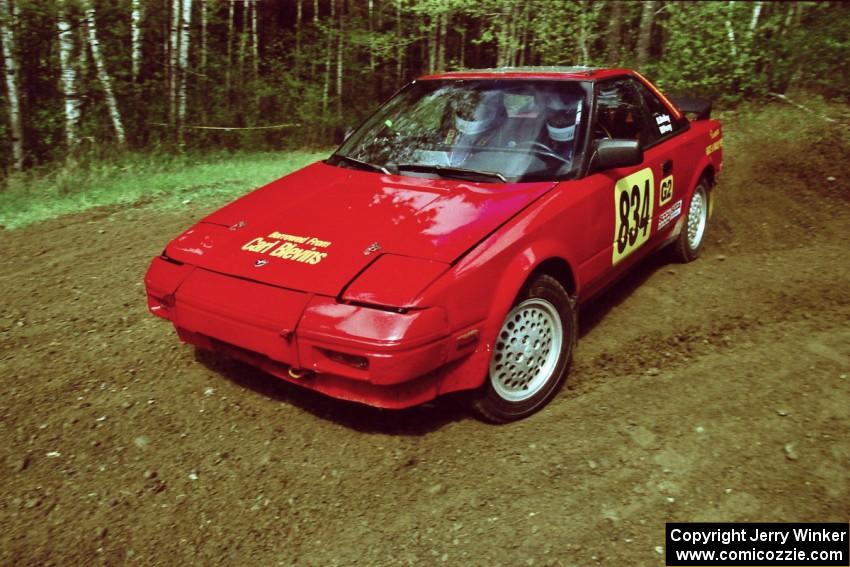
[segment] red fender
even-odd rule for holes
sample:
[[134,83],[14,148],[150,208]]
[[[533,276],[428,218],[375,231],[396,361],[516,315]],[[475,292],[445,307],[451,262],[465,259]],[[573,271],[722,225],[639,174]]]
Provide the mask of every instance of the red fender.
[[[507,265],[500,280],[495,286],[495,291],[489,304],[489,312],[492,316],[482,322],[480,342],[474,353],[462,361],[459,366],[450,369],[438,389],[440,394],[458,390],[477,388],[483,384],[487,376],[489,362],[497,335],[506,316],[514,304],[517,296],[535,269],[546,261],[555,258],[566,261],[569,266],[574,265],[565,256],[563,243],[552,239],[547,239],[534,242],[516,254]],[[571,287],[569,282],[563,282],[566,288]]]

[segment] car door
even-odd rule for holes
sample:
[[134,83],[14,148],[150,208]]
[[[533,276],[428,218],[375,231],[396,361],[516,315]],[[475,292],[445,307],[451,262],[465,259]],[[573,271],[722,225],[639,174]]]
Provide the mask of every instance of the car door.
[[649,87],[640,80],[632,79],[632,83],[641,98],[641,106],[649,123],[644,144],[645,159],[652,163],[660,163],[657,181],[657,191],[653,219],[653,231],[650,242],[652,248],[667,239],[681,214],[685,205],[685,199],[690,188],[687,184],[691,178],[695,164],[692,153],[686,148],[687,136],[681,135],[688,130],[688,120],[679,113],[675,113],[663,103]]
[[652,127],[648,110],[633,78],[621,77],[600,82],[595,85],[596,108],[593,126],[594,143],[601,139],[639,140],[643,147],[649,147],[641,164],[593,172],[584,180],[593,187],[594,211],[598,217],[594,230],[607,232],[606,238],[596,241],[605,243],[580,269],[585,291],[589,296],[601,289],[654,247],[657,209],[660,198],[660,182],[670,175],[665,153],[657,133],[659,129]]

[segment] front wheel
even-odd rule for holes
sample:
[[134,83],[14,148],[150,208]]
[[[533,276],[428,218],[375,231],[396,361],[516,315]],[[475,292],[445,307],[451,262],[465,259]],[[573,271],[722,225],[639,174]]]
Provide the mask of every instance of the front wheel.
[[684,263],[692,261],[699,257],[705,240],[705,235],[708,227],[710,194],[705,180],[703,179],[697,185],[691,198],[685,220],[685,224],[672,248],[675,259]]
[[472,407],[479,416],[490,422],[505,423],[524,418],[536,412],[546,405],[563,385],[576,340],[577,328],[576,316],[572,301],[562,285],[553,277],[539,274],[527,285],[506,317],[494,343],[487,379],[473,400]]

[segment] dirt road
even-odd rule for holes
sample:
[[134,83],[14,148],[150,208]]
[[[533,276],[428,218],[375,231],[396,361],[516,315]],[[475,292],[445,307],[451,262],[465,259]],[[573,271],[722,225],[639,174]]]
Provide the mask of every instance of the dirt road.
[[689,265],[673,265],[658,256],[581,312],[582,332],[569,385],[543,413],[522,422],[499,428],[474,421],[452,399],[401,413],[381,412],[307,393],[243,366],[209,359],[178,343],[170,326],[146,313],[141,280],[150,257],[205,208],[165,214],[152,208],[103,210],[0,233],[0,369],[4,394],[0,400],[0,520],[0,565],[226,564],[231,565],[662,565],[665,521],[847,521],[850,512],[850,206],[846,163],[785,172],[767,157],[755,157],[731,135],[717,209],[704,258]]

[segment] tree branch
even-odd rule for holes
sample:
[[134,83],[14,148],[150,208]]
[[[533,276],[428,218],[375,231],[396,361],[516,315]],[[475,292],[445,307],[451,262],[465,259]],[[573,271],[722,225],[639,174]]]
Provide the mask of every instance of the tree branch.
[[837,122],[835,119],[822,115],[800,104],[793,101],[783,94],[769,92],[768,95],[772,96],[781,100],[806,112],[814,115],[824,120],[832,123]]

